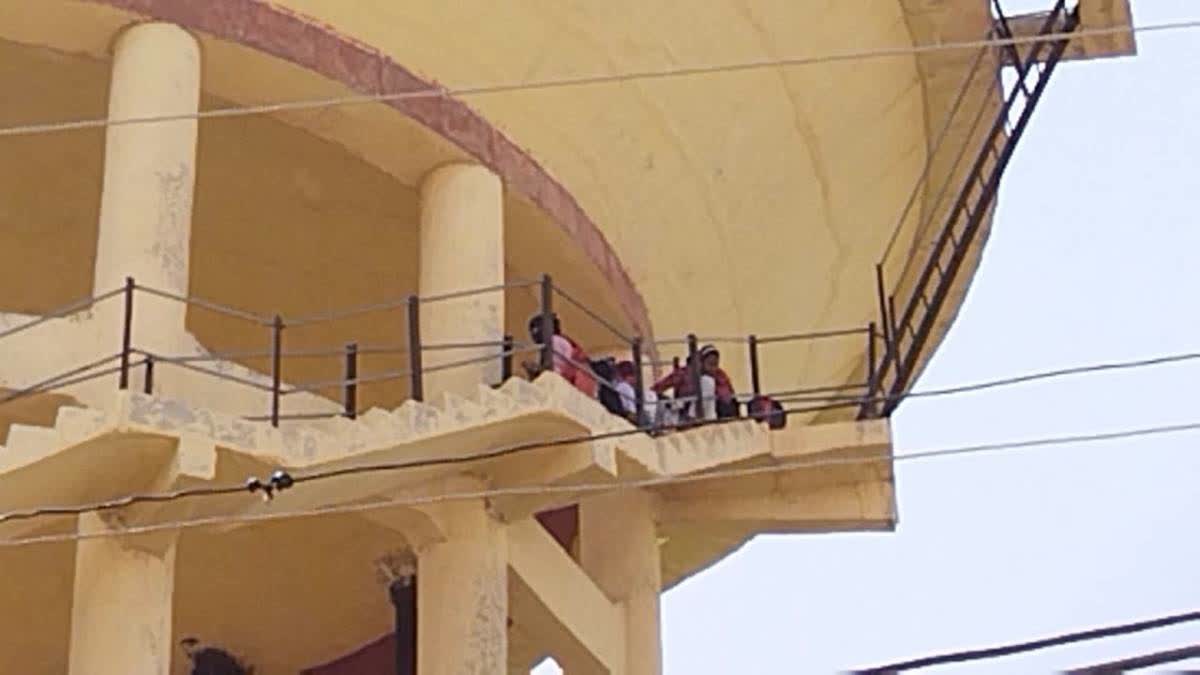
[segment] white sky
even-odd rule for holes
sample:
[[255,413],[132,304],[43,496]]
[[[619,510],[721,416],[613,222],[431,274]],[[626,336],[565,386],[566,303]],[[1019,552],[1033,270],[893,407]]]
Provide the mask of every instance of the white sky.
[[[1200,515],[1200,434],[898,464],[899,525],[896,533],[763,537],[664,596],[665,671],[673,675],[831,672],[939,652],[1007,643],[1200,608],[1196,515]],[[957,384],[1063,366],[1200,350],[1200,230],[1196,213],[1200,184],[1200,30],[1139,36],[1139,57],[1061,66],[1004,180],[994,232],[964,309],[917,388]],[[1200,364],[1167,366],[1129,373],[1093,375],[959,397],[906,402],[894,418],[897,453],[956,445],[1200,420],[1195,384]],[[1145,635],[924,672],[1046,672],[1200,642],[1200,623]],[[1134,0],[1137,24],[1200,17],[1198,0]],[[1047,7],[1050,0],[1006,0],[1009,13]]]

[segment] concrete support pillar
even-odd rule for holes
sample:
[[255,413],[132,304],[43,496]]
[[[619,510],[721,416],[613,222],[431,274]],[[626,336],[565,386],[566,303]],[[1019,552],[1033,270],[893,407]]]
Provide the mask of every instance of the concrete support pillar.
[[660,675],[662,671],[660,617],[661,564],[651,495],[639,490],[592,497],[580,502],[580,564],[611,600],[625,604],[627,657],[625,675]]
[[[80,540],[77,547],[71,620],[69,675],[125,675],[132,673],[151,675],[167,675],[171,672],[173,588],[175,576],[175,537],[175,533],[136,538],[97,538]],[[108,527],[97,514],[85,513],[79,517],[79,533],[92,534],[105,531]]]
[[[98,294],[120,287],[129,276],[140,284],[182,295],[187,295],[190,232],[194,189],[198,120],[192,119],[108,126],[106,135],[105,164],[93,290]],[[194,114],[198,111],[200,91],[200,54],[197,40],[180,27],[164,23],[143,23],[123,31],[115,45],[109,99],[109,117],[115,119]],[[183,345],[185,306],[140,293],[135,304],[135,346],[164,350]],[[120,332],[120,300],[115,300],[97,310],[107,350],[112,332]]]
[[[425,297],[497,285],[505,283],[503,211],[503,191],[500,179],[485,167],[468,164],[449,164],[436,169],[426,176],[421,187],[419,295]],[[504,333],[505,292],[496,291],[452,300],[421,303],[421,337],[424,344],[463,342],[501,342]],[[500,360],[498,356],[482,363],[426,374],[424,384],[427,399],[448,392],[464,395],[473,393],[481,383],[490,384],[500,381]],[[429,368],[442,364],[500,353],[497,347],[423,352],[423,366]]]
[[507,665],[508,569],[507,542],[504,527],[486,512],[483,500],[449,503],[438,508],[438,515],[447,533],[446,541],[434,544],[418,552],[417,658],[419,675],[491,675],[505,672]]

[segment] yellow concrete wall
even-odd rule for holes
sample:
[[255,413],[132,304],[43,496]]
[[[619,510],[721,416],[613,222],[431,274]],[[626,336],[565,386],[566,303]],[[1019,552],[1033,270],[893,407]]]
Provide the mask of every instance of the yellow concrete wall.
[[[524,146],[573,192],[613,243],[648,302],[657,334],[777,332],[865,323],[873,307],[871,268],[920,169],[926,142],[922,92],[913,58],[890,59],[645,82],[475,96],[467,102]],[[844,51],[847,47],[896,46],[911,42],[899,4],[762,2],[540,3],[498,5],[480,1],[437,6],[368,0],[338,5],[318,0],[286,0],[280,4],[329,23],[335,29],[374,46],[419,73],[452,87]],[[806,381],[830,376],[819,365],[835,355],[833,370],[845,370],[848,345],[780,354],[792,366],[807,365]],[[447,50],[446,35],[471,35]]]

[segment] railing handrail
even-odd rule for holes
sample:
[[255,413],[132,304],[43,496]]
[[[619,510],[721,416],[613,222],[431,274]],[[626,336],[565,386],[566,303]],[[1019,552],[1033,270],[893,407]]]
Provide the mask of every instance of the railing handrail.
[[56,308],[47,313],[38,315],[29,321],[20,325],[0,330],[0,340],[25,331],[52,320],[66,317],[77,312],[83,311],[104,301],[120,295],[124,292],[124,288],[118,288],[101,294],[78,300]]
[[597,313],[589,308],[574,296],[555,284],[551,284],[551,287],[556,294],[581,311],[587,316],[618,338],[624,343],[624,347],[629,347],[636,336],[627,335],[622,331]]

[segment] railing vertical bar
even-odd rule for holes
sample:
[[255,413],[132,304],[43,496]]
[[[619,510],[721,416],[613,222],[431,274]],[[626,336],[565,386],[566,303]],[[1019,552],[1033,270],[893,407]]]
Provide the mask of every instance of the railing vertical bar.
[[553,337],[555,333],[554,326],[553,303],[553,285],[550,275],[546,274],[541,277],[540,288],[540,314],[542,341],[542,346],[540,354],[540,366],[543,371],[549,371],[554,369]]
[[345,345],[345,362],[344,367],[345,383],[343,393],[343,399],[344,417],[353,420],[357,418],[358,360],[358,345],[354,341]]
[[875,265],[876,277],[876,283],[877,297],[882,325],[883,331],[883,337],[886,344],[891,342],[891,336],[889,312],[885,287],[885,281],[884,272],[882,264]]
[[878,387],[878,374],[876,341],[877,337],[877,326],[875,322],[870,322],[868,327],[867,366],[867,393],[860,414],[860,418],[869,418],[875,416],[876,404],[875,398]]
[[154,362],[154,358],[151,356],[147,356],[145,360],[145,365],[143,387],[143,393],[150,396],[153,392]]
[[124,309],[119,381],[119,389],[127,390],[129,382],[129,373],[132,342],[132,326],[135,283],[133,277],[126,277],[123,291],[124,299]]
[[514,362],[513,353],[515,342],[513,335],[504,335],[502,345],[501,372],[501,383],[510,379],[513,375],[513,364]]
[[759,364],[758,337],[752,334],[748,336],[747,342],[748,346],[752,388],[754,395],[757,396],[761,394],[760,367]]
[[408,344],[410,379],[410,399],[417,401],[423,401],[424,397],[423,388],[423,380],[422,351],[420,331],[420,301],[417,295],[409,295],[407,301]]
[[693,417],[698,420],[703,418],[703,404],[701,393],[702,368],[700,363],[698,345],[698,337],[694,334],[688,334],[687,338],[688,354],[688,377],[690,378],[692,391],[694,396]]
[[284,325],[281,315],[275,314],[272,325],[272,378],[271,401],[271,424],[275,427],[279,427],[281,388],[282,344],[282,333]]
[[635,391],[635,423],[640,427],[644,426],[649,422],[645,418],[645,401],[643,365],[643,357],[642,353],[643,341],[639,335],[631,339],[631,348],[635,377],[634,387]]

